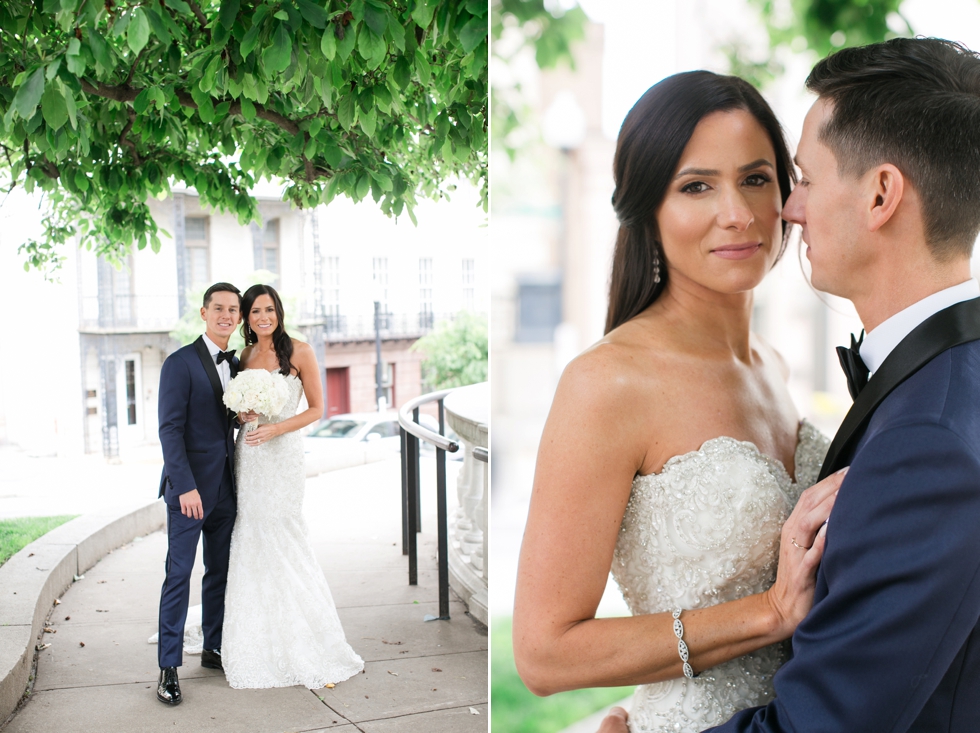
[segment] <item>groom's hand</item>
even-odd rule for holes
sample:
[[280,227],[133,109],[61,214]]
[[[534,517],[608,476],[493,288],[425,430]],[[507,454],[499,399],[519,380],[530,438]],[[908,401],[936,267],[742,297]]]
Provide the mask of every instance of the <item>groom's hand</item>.
[[203,506],[200,495],[197,489],[179,495],[180,506],[182,514],[190,518],[198,520],[203,519]]
[[626,710],[620,707],[614,707],[603,720],[597,733],[629,733],[627,724],[628,714]]

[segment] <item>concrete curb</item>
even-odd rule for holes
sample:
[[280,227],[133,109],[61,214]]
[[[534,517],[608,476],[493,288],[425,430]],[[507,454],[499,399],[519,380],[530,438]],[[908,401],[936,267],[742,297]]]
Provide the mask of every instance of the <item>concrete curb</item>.
[[166,525],[165,505],[160,499],[123,515],[83,515],[53,530],[24,548],[0,567],[0,724],[8,718],[18,704],[28,685],[35,651],[34,647],[52,605],[72,583],[75,575],[82,575],[110,551],[131,541],[136,537],[148,534]]

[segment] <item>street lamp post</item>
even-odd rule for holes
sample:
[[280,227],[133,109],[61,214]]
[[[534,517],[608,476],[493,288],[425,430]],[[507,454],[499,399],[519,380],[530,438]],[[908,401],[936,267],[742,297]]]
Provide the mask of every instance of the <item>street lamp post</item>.
[[374,319],[375,333],[376,355],[376,400],[378,412],[382,412],[386,409],[383,385],[382,366],[381,337],[380,333],[381,327],[381,304],[379,300],[374,300]]

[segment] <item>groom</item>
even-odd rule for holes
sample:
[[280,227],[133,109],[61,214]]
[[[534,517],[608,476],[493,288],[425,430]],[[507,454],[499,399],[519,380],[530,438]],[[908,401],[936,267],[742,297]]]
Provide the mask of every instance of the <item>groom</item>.
[[[818,97],[806,119],[796,158],[803,177],[784,207],[783,218],[802,226],[814,287],[852,300],[868,334],[849,349],[839,348],[854,402],[828,452],[821,477],[849,464],[830,520],[812,608],[792,637],[793,656],[774,677],[776,696],[767,706],[744,710],[714,732],[862,731],[974,733],[980,729],[980,287],[970,274],[970,256],[980,225],[980,58],[960,45],[920,37],[843,50],[816,64],[806,84]],[[602,733],[626,730],[621,710],[603,721]]]
[[202,623],[205,643],[201,659],[202,666],[222,670],[220,651],[231,534],[236,515],[236,504],[233,469],[234,451],[233,417],[222,401],[223,391],[238,369],[238,361],[227,347],[230,336],[241,320],[239,289],[227,283],[216,283],[207,290],[200,313],[206,324],[206,334],[170,355],[162,366],[159,391],[159,435],[165,463],[159,493],[166,501],[168,517],[168,550],[165,579],[161,593],[159,616],[158,656],[161,673],[156,697],[165,704],[178,705],[182,699],[176,668],[182,665],[182,647],[190,584],[199,537],[204,534],[203,555],[205,570],[202,586]]

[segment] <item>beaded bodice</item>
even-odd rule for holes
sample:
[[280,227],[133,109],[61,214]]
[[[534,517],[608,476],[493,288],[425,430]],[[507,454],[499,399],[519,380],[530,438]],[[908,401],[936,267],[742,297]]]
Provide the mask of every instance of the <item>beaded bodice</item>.
[[[669,459],[660,473],[635,477],[614,553],[612,572],[633,615],[710,606],[766,590],[775,578],[781,528],[804,488],[814,484],[830,441],[805,420],[800,425],[795,461],[797,482],[793,481],[780,462],[761,453],[753,444],[722,436],[705,442],[699,450]],[[772,696],[772,676],[785,659],[785,646],[774,645],[707,670],[694,680],[677,679],[638,688],[629,720],[632,733],[652,731],[697,731],[721,723],[742,708],[766,703]]]

